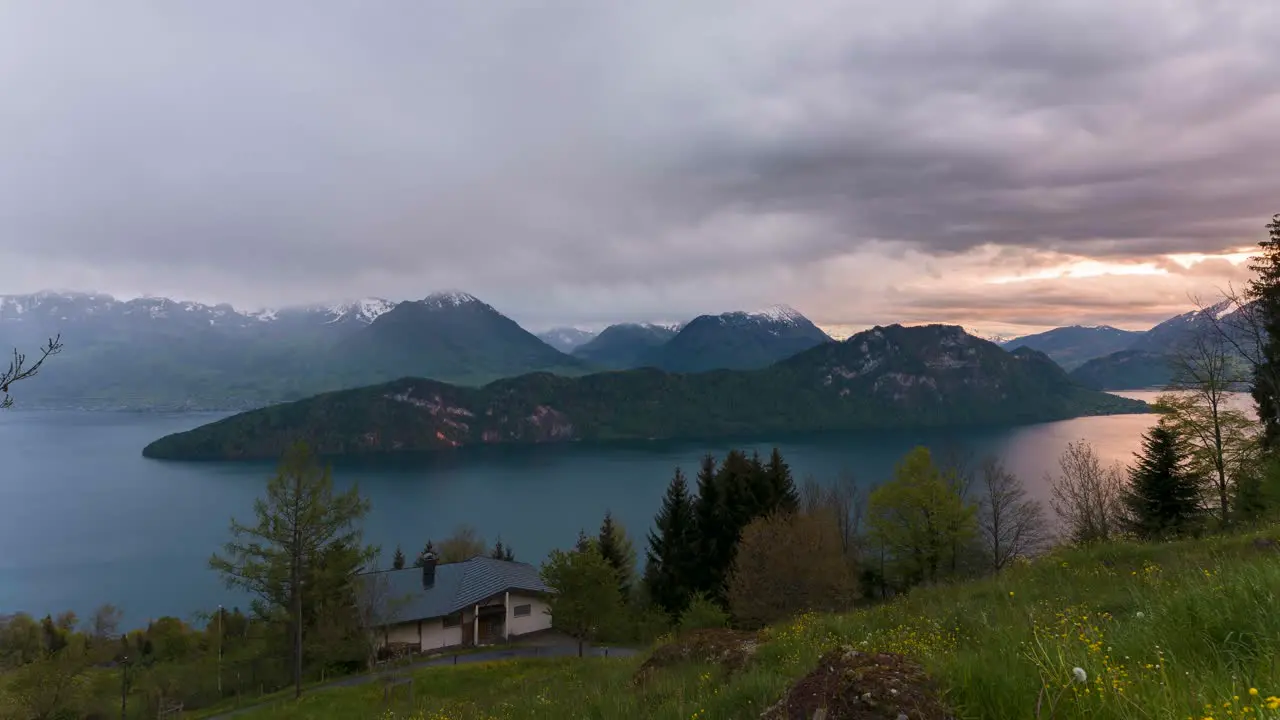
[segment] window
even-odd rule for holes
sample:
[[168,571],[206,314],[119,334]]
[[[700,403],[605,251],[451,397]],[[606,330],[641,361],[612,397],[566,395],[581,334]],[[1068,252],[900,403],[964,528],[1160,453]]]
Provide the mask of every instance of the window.
[[462,612],[457,612],[444,617],[442,624],[443,628],[450,628],[459,627],[462,623]]
[[521,605],[516,605],[513,609],[513,617],[526,617],[531,615],[531,604],[525,604]]

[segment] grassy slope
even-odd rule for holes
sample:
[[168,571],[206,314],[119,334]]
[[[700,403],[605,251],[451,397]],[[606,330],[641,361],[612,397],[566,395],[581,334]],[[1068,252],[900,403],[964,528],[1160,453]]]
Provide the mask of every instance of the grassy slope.
[[[729,678],[715,666],[672,667],[641,691],[629,683],[640,660],[536,660],[430,669],[415,674],[417,712],[410,715],[402,692],[394,715],[383,715],[381,685],[323,691],[243,716],[245,720],[409,717],[437,720],[600,718],[706,719],[755,718],[795,679],[811,668],[822,650],[841,644],[910,654],[922,661],[939,679],[963,718],[1032,718],[1043,685],[1052,697],[1065,687],[1055,718],[1280,718],[1280,709],[1268,710],[1266,697],[1280,694],[1280,550],[1255,546],[1256,535],[1152,546],[1120,545],[1060,553],[1006,572],[1003,577],[916,592],[894,603],[841,615],[807,616],[773,628],[750,669]],[[1088,685],[1070,686],[1074,666],[1088,671]]]

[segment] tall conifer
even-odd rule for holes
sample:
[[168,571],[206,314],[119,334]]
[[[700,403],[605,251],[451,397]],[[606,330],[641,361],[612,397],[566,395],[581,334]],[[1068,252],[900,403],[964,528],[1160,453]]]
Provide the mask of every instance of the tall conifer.
[[1188,533],[1200,521],[1201,509],[1199,482],[1189,467],[1189,452],[1173,429],[1161,423],[1144,435],[1142,452],[1135,455],[1137,461],[1130,471],[1130,486],[1123,497],[1125,505],[1129,512],[1127,523],[1132,531],[1145,538],[1155,538]]
[[1250,269],[1257,273],[1257,277],[1249,282],[1246,293],[1249,300],[1256,303],[1257,317],[1265,337],[1260,358],[1255,366],[1252,392],[1263,427],[1263,448],[1269,450],[1280,444],[1280,214],[1276,214],[1267,226],[1268,238],[1259,242],[1260,253],[1251,260]]
[[655,518],[654,529],[649,532],[646,558],[645,583],[653,600],[674,618],[684,611],[695,588],[698,553],[693,502],[689,494],[687,483],[681,470],[677,468],[665,495],[661,509]]

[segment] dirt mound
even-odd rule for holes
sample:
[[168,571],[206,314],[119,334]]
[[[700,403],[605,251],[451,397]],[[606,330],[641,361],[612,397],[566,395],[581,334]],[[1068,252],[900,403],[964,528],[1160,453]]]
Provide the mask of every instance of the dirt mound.
[[757,633],[724,629],[703,629],[683,633],[670,643],[658,647],[637,671],[633,680],[637,683],[643,682],[657,670],[680,663],[693,662],[716,664],[732,672],[742,669],[754,655],[759,645]]
[[782,699],[761,716],[762,720],[953,720],[953,716],[939,698],[934,682],[918,664],[900,655],[884,653],[864,653],[849,649],[840,649],[824,654],[815,669],[795,682]]

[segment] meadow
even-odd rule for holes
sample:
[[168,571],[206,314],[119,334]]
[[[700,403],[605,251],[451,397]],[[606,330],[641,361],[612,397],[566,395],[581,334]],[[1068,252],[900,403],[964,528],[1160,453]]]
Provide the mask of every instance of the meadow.
[[762,631],[753,654],[739,670],[717,662],[674,663],[639,684],[632,681],[644,658],[527,660],[427,669],[414,673],[412,707],[405,686],[396,687],[389,703],[382,684],[316,691],[299,700],[272,704],[241,716],[245,720],[322,720],[377,717],[422,720],[563,720],[567,718],[676,720],[758,718],[828,651],[839,648],[903,654],[920,662],[936,681],[943,702],[960,718],[1280,718],[1280,611],[1280,532],[1271,531],[1160,544],[1114,543],[1086,549],[1065,549],[1016,566],[993,578],[921,589],[885,604],[841,614],[807,614]]

